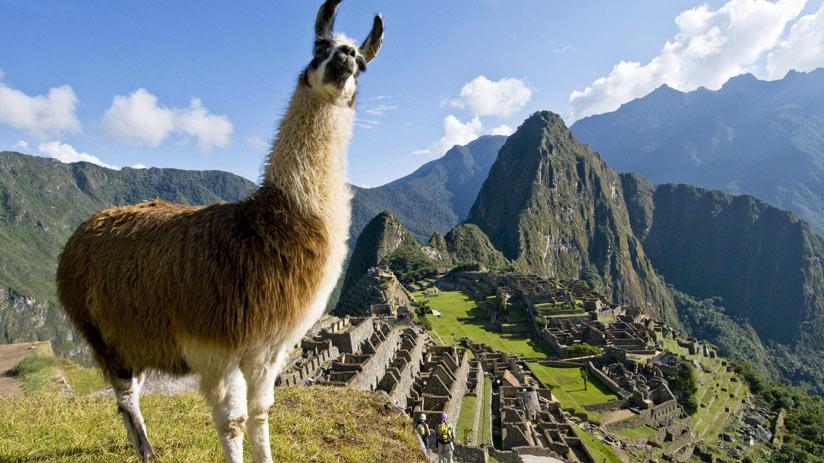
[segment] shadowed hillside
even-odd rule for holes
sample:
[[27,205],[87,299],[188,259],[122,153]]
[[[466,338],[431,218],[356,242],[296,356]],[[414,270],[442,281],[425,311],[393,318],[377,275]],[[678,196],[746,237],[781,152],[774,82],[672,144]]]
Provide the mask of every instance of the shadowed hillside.
[[[256,190],[255,184],[239,176],[220,171],[186,171],[174,169],[130,169],[114,170],[87,163],[64,164],[55,160],[2,151],[0,158],[0,281],[0,342],[14,342],[41,339],[57,340],[55,347],[61,351],[72,348],[74,339],[63,314],[55,305],[57,301],[54,283],[57,258],[64,243],[79,224],[99,209],[156,198],[193,205],[208,204],[220,201],[236,201]],[[60,342],[69,342],[67,347]]]
[[824,231],[824,68],[809,73],[789,72],[783,80],[761,81],[749,74],[732,78],[717,92],[702,88],[687,93],[663,86],[644,97],[625,104],[618,111],[581,119],[570,128],[582,142],[590,144],[615,168],[622,172],[636,172],[656,183],[684,183],[721,190],[735,194],[749,194],[778,207],[793,211],[820,232]]

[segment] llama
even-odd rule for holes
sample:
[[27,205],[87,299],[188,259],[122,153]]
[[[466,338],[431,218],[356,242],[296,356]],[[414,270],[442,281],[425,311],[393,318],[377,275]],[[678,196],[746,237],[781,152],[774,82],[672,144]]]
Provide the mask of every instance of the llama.
[[227,462],[243,462],[243,432],[247,430],[255,462],[272,462],[267,414],[274,401],[274,383],[289,351],[321,316],[342,269],[351,215],[351,194],[345,182],[345,155],[352,128],[358,75],[377,54],[383,41],[383,19],[378,15],[366,40],[359,46],[343,35],[333,35],[332,31],[339,0],[326,0],[317,13],[313,59],[299,77],[296,89],[273,142],[258,191],[244,201],[191,208],[158,200],[100,211],[81,225],[68,241],[60,257],[57,274],[58,294],[67,314],[92,349],[92,353],[111,384],[130,441],[143,462],[154,457],[138,402],[144,371],[153,370],[174,374],[199,373],[201,391],[211,405],[214,424]]

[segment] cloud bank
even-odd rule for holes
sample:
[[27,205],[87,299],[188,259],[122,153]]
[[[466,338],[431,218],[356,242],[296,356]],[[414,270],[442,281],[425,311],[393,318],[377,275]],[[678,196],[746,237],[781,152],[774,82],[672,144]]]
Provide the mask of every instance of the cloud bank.
[[71,145],[62,143],[58,141],[47,142],[39,145],[38,149],[40,153],[64,163],[70,163],[84,161],[104,167],[112,169],[119,170],[119,167],[114,166],[104,163],[99,157],[83,152],[79,152]]
[[78,98],[71,86],[65,85],[50,88],[46,95],[29,95],[8,85],[2,81],[4,74],[0,70],[0,124],[4,124],[16,129],[24,131],[40,139],[46,138],[63,133],[75,133],[81,131],[81,125],[75,113],[78,102]]
[[474,116],[495,116],[506,118],[523,108],[530,100],[532,96],[532,91],[523,81],[513,78],[506,78],[496,81],[492,81],[481,75],[466,84],[461,89],[459,98],[447,101],[449,106],[457,108],[468,108]]
[[[792,28],[789,39],[781,43],[786,27],[802,12],[806,0],[730,0],[714,11],[705,5],[681,12],[675,20],[679,32],[671,41],[667,41],[658,55],[645,64],[635,61],[622,61],[615,65],[609,74],[596,80],[583,90],[573,91],[569,97],[570,119],[575,120],[591,115],[615,110],[622,104],[647,94],[664,83],[679,90],[690,91],[702,86],[711,89],[718,89],[731,77],[748,72],[767,75],[763,62],[767,53],[776,48],[770,56],[770,75],[778,76],[805,61],[807,66],[823,65],[821,37],[824,30],[821,9],[817,14],[803,17]],[[804,50],[803,46],[810,46],[810,50]]]
[[103,126],[107,133],[114,138],[123,142],[135,145],[159,146],[165,139],[174,134],[181,136],[187,139],[192,138],[196,140],[201,151],[209,151],[215,147],[225,148],[230,144],[234,128],[228,117],[212,114],[203,105],[201,100],[197,98],[192,99],[188,108],[171,108],[160,105],[156,96],[142,88],[127,95],[116,95],[103,118]]
[[443,101],[441,105],[454,108],[467,109],[472,118],[465,122],[453,114],[446,115],[443,122],[444,135],[436,142],[427,148],[413,151],[413,154],[430,156],[435,155],[441,155],[456,145],[464,145],[485,134],[500,135],[510,135],[515,131],[510,125],[502,124],[490,130],[485,130],[481,117],[495,116],[499,118],[505,119],[510,117],[525,107],[532,97],[533,92],[522,80],[514,78],[503,78],[497,81],[492,81],[480,74],[479,76],[463,85],[458,98]]

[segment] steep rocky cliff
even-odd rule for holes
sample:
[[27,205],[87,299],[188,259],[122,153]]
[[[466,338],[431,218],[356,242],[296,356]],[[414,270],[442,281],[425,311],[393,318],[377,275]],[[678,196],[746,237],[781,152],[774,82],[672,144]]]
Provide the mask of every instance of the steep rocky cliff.
[[527,119],[502,147],[470,213],[468,222],[477,225],[498,249],[520,269],[566,279],[582,279],[615,300],[639,305],[664,319],[675,322],[674,305],[664,283],[655,272],[640,243],[633,233],[624,200],[620,176],[603,161],[599,155],[577,141],[558,115],[548,112],[539,112]]

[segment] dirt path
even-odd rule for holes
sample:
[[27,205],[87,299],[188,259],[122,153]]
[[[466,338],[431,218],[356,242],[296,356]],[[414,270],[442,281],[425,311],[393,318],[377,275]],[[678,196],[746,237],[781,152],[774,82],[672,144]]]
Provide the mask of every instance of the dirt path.
[[22,392],[21,382],[14,378],[8,376],[9,372],[35,348],[40,343],[22,343],[16,344],[0,345],[0,397],[21,394]]

